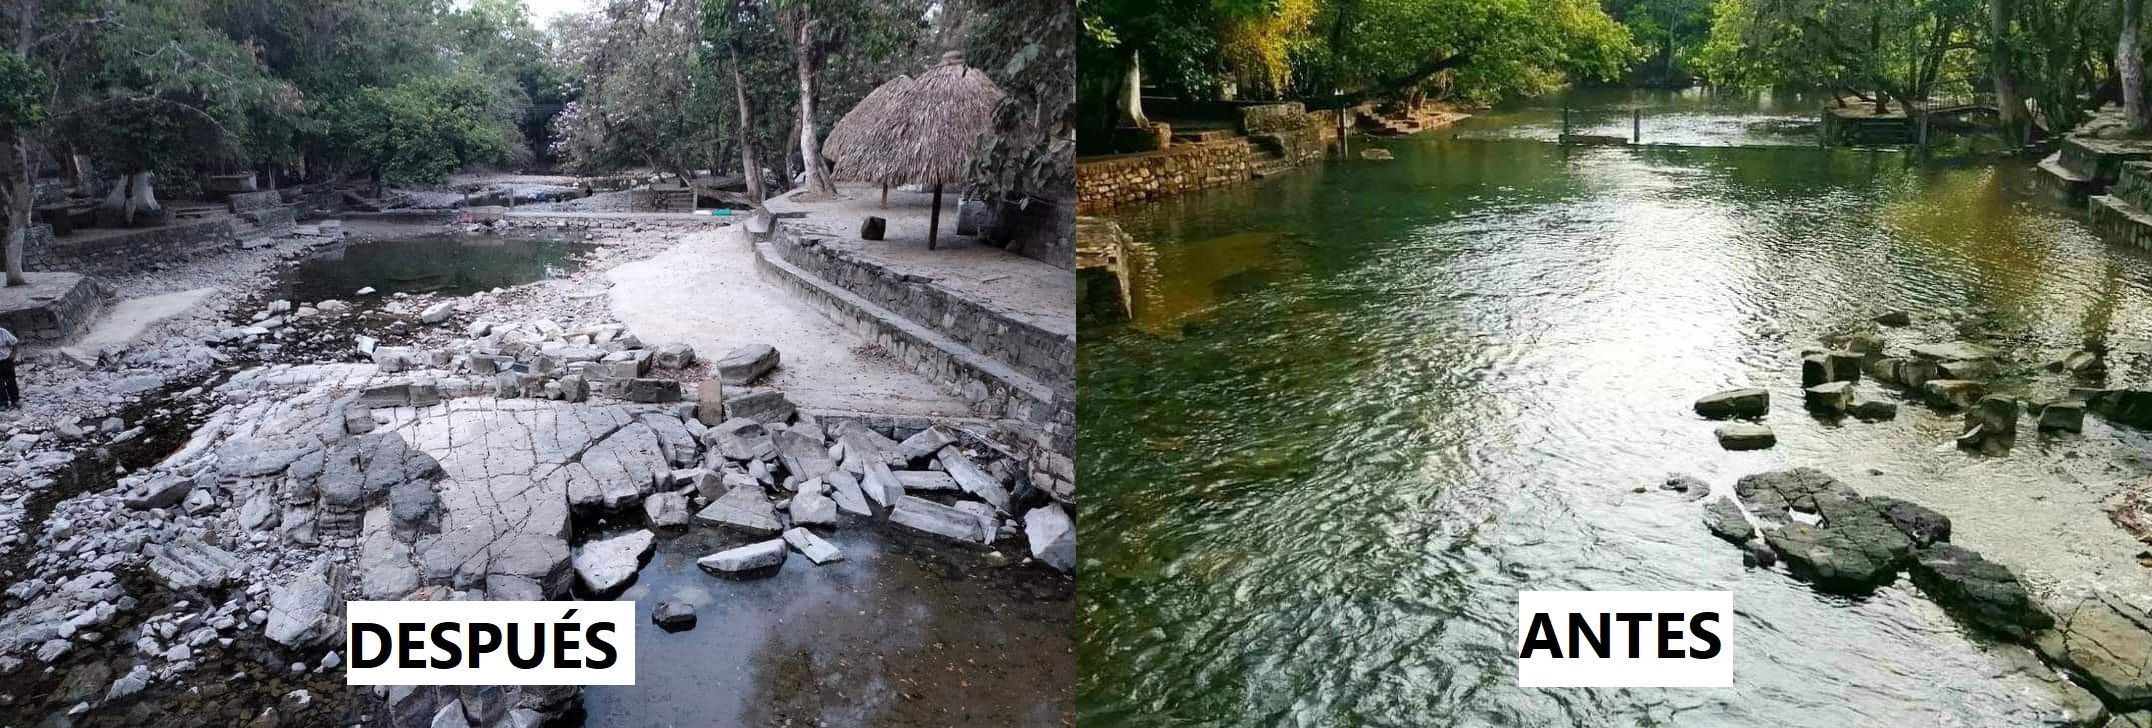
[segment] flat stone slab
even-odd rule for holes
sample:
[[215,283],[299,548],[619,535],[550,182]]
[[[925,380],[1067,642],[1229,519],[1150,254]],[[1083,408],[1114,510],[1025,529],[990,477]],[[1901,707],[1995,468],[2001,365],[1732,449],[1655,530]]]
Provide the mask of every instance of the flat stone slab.
[[782,529],[775,508],[761,492],[759,488],[733,487],[694,517],[697,522],[732,528],[751,535],[768,536],[778,535]]
[[2147,668],[2152,665],[2152,614],[2108,596],[2094,596],[2062,608],[2055,612],[2056,627],[2035,637],[2035,647],[2044,657],[2086,680],[2091,688],[2114,703],[2136,707],[2152,706],[2152,674]]
[[843,560],[843,555],[837,547],[804,528],[795,527],[784,532],[782,538],[789,545],[800,552],[815,564],[820,565]]
[[894,471],[893,476],[907,492],[956,492],[962,490],[955,479],[946,472],[930,471]]
[[755,344],[732,350],[711,364],[711,368],[725,385],[748,385],[778,366],[780,359],[778,350],[767,344]]
[[1913,355],[1920,358],[1938,361],[1980,360],[1992,358],[1993,354],[1990,350],[1977,345],[1960,342],[1915,345],[1910,350]]
[[912,496],[903,496],[897,500],[890,512],[890,522],[916,530],[954,540],[980,544],[988,542],[980,527],[979,520],[973,515],[955,508]]
[[714,574],[731,578],[756,578],[771,575],[785,562],[788,546],[784,539],[771,539],[714,553],[698,559],[697,566]]

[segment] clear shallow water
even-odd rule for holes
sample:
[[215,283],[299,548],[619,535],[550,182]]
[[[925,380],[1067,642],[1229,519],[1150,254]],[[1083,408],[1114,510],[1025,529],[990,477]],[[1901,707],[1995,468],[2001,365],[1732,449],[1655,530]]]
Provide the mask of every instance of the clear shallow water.
[[287,296],[295,300],[310,301],[350,297],[359,288],[372,287],[384,294],[400,292],[461,295],[561,276],[580,266],[579,255],[596,247],[582,242],[552,239],[442,234],[411,237],[355,241],[314,253],[285,274],[283,284]]
[[[720,579],[698,568],[695,559],[742,542],[699,524],[679,535],[665,534],[635,583],[616,599],[636,601],[638,674],[635,686],[590,686],[584,690],[582,725],[591,728],[725,726],[847,726],[901,728],[964,725],[1046,728],[1069,723],[1075,664],[1068,633],[1073,603],[1069,580],[1038,565],[997,566],[982,554],[910,537],[845,528],[824,535],[844,552],[846,560],[817,566],[794,551],[774,577],[747,581]],[[698,623],[693,629],[669,633],[650,622],[649,613],[660,601],[677,597],[697,606]],[[1022,546],[1006,541],[998,545],[1004,554]]]
[[[1822,466],[1864,493],[1910,498],[1953,517],[1957,541],[2017,568],[2042,596],[2100,588],[2147,593],[2136,541],[2108,523],[2101,505],[2121,484],[2142,476],[2145,437],[2090,421],[2083,437],[2024,437],[2007,458],[1978,458],[1948,446],[1957,419],[1908,403],[1893,423],[1821,422],[1799,410],[1798,354],[1828,332],[1891,308],[1978,307],[1993,313],[1960,326],[1923,315],[1917,328],[1889,331],[1892,347],[1965,338],[1997,347],[2016,362],[2035,364],[2102,333],[2117,352],[2142,352],[2152,313],[2152,258],[2098,241],[2072,216],[2032,196],[2025,168],[1911,169],[1899,154],[1727,143],[1706,149],[1565,149],[1541,142],[1530,110],[1494,113],[1455,133],[1384,142],[1396,162],[1349,160],[1115,214],[1140,244],[1132,253],[1134,322],[1080,332],[1079,476],[1086,487],[1078,628],[1083,725],[1884,725],[2030,725],[2055,715],[2051,692],[2020,672],[2022,652],[1972,638],[1907,582],[1859,599],[1819,595],[1782,571],[1745,569],[1736,550],[1705,532],[1694,502],[1646,487],[1677,471],[1698,474],[1725,492],[1739,475],[1793,465]],[[1742,621],[1734,636],[1737,687],[1723,690],[1530,690],[1516,687],[1509,649],[1518,589],[1731,589]],[[1776,449],[1728,454],[1688,407],[1698,395],[1750,384],[1772,389]],[[1792,112],[1699,111],[1695,129],[1748,129]],[[2042,397],[2070,386],[2050,376],[2015,375],[1996,383],[2003,391]],[[2140,355],[2117,354],[2110,384],[2144,384],[2152,370]]]

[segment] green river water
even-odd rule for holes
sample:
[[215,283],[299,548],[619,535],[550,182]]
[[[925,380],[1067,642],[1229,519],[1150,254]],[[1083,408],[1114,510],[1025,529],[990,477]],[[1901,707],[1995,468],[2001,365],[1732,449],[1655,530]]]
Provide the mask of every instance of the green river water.
[[[2025,651],[1972,636],[1905,580],[1857,599],[1820,594],[1779,568],[1744,568],[1738,550],[1706,532],[1694,501],[1650,487],[1676,472],[1700,476],[1725,493],[1742,474],[1798,465],[1820,466],[1866,494],[1905,497],[1953,517],[1957,542],[2014,567],[2043,599],[2097,589],[2152,594],[2137,540],[2108,521],[2105,505],[2146,473],[2144,435],[2089,420],[2083,435],[2023,437],[2006,457],[1978,457],[1950,446],[1960,418],[1908,402],[1894,422],[1820,421],[1800,409],[1798,354],[1829,332],[1890,309],[1914,310],[1916,326],[1884,330],[1894,351],[1929,341],[1976,340],[2016,365],[1995,387],[2033,397],[2060,394],[2072,384],[2036,367],[2093,335],[2114,348],[2108,385],[2144,385],[2152,304],[2152,255],[2099,241],[2073,212],[2038,195],[2026,161],[1919,167],[1897,152],[1819,149],[1812,134],[1814,99],[1656,95],[1575,98],[1579,131],[1627,134],[1626,104],[1645,103],[1644,140],[1682,147],[1559,148],[1557,102],[1524,103],[1414,138],[1354,141],[1391,149],[1394,162],[1336,159],[1273,178],[1109,213],[1139,242],[1130,255],[1134,320],[1080,332],[1079,477],[1085,491],[1078,625],[1080,723],[1087,726],[2029,725],[2060,717],[2061,704]],[[1519,589],[1731,590],[1737,610],[1734,689],[1543,690],[1518,688],[1510,650]],[[1695,397],[1738,385],[1770,388],[1777,448],[1726,453],[1690,407]],[[1946,319],[1933,308],[1972,309],[1974,316]]]

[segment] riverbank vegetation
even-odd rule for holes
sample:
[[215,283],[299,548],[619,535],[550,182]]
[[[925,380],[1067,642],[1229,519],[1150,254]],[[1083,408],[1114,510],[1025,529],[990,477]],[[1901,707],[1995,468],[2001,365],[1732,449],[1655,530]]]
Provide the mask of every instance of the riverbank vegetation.
[[955,51],[1002,86],[1007,98],[975,161],[973,195],[1011,199],[1047,195],[1068,187],[1074,67],[1065,39],[1076,30],[1073,12],[1045,12],[1022,0],[593,0],[587,10],[535,24],[523,0],[378,0],[362,3],[322,3],[311,0],[0,0],[0,145],[5,152],[10,251],[18,249],[42,181],[63,172],[69,188],[99,187],[114,178],[130,212],[158,207],[152,185],[190,190],[206,174],[255,173],[264,185],[364,182],[378,198],[386,186],[425,186],[474,166],[598,175],[647,168],[694,185],[739,189],[746,206],[799,184],[825,193],[833,187],[819,145],[833,123],[875,87],[902,74],[917,75]]
[[1539,0],[1084,0],[1082,41],[1084,129],[1105,130],[1129,121],[1129,98],[1142,94],[1194,99],[1294,99],[1321,109],[1379,99],[1413,104],[1424,98],[1479,105],[1578,83],[1822,89],[1890,114],[1947,103],[1993,105],[2012,140],[2069,130],[2105,102],[2121,103],[2133,132],[2152,130],[2139,37],[2143,0]]

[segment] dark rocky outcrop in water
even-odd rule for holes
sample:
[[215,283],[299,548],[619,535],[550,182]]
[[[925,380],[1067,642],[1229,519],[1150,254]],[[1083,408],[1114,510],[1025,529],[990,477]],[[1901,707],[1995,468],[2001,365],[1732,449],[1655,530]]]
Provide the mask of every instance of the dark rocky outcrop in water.
[[2016,640],[2024,640],[2040,630],[2053,626],[2053,619],[2034,604],[2015,574],[2003,565],[1987,560],[1971,550],[1948,543],[1938,543],[1920,551],[1909,569],[1910,578],[1931,598],[1976,627]]
[[1742,547],[1745,564],[1769,566],[1774,552],[1794,574],[1826,592],[1861,593],[1891,582],[1902,568],[1925,594],[1966,625],[2001,639],[2034,647],[2046,661],[2078,678],[2117,716],[2108,726],[2152,726],[2135,722],[2152,714],[2124,713],[2152,708],[2152,613],[2110,596],[2093,596],[2052,611],[2034,600],[2012,569],[1950,542],[1950,519],[1919,504],[1888,497],[1867,498],[1819,469],[1799,468],[1749,475],[1736,482],[1736,499],[1720,497],[1705,502],[1703,517],[1712,534]]
[[2109,389],[2093,393],[2087,400],[2087,408],[2113,422],[2139,428],[2152,429],[2152,391],[2132,389]]
[[1890,582],[1913,549],[1912,541],[1878,506],[1824,472],[1810,467],[1748,475],[1736,483],[1736,494],[1763,525],[1762,537],[1796,573],[1828,591],[1861,592]]

